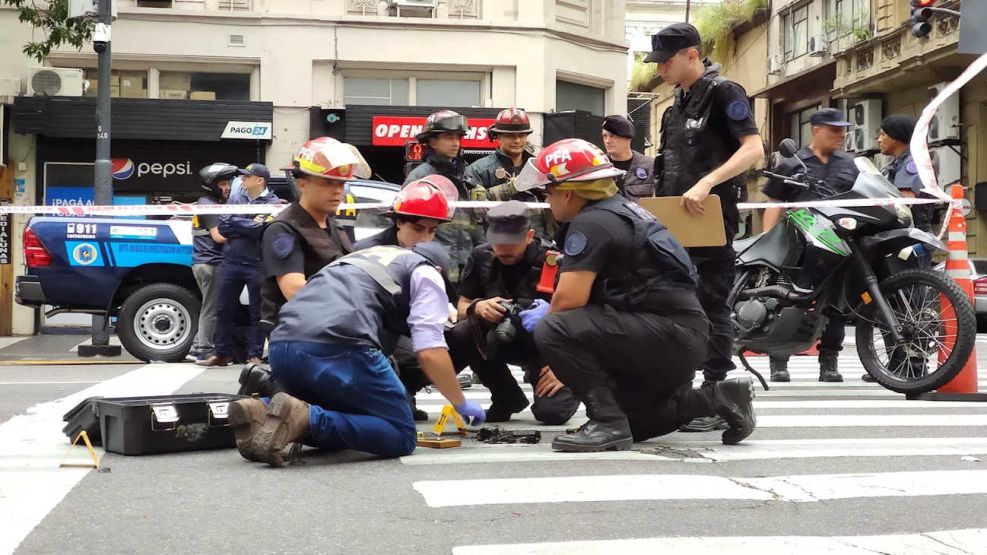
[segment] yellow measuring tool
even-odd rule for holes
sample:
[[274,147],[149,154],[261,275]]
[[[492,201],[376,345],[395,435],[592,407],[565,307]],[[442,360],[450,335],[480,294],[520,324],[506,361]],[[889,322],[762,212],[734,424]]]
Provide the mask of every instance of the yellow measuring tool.
[[417,445],[421,447],[442,448],[458,447],[461,446],[461,440],[457,438],[444,437],[446,426],[451,416],[458,430],[452,434],[462,436],[466,436],[466,426],[464,421],[452,405],[447,404],[443,409],[436,422],[431,432],[427,434],[420,432],[418,434]]

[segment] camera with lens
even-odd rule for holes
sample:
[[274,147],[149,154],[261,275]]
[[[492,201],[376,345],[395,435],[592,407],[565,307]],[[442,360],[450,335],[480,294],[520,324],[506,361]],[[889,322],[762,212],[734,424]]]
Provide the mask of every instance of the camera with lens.
[[522,304],[509,301],[500,301],[500,306],[504,307],[504,318],[491,332],[492,338],[488,337],[487,348],[491,353],[496,353],[498,346],[511,344],[517,336],[517,331],[521,326],[521,312],[529,308]]

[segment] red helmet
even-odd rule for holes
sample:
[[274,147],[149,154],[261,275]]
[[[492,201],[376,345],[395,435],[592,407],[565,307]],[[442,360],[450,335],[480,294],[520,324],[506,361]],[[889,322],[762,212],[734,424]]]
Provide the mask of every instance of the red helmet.
[[489,129],[489,136],[492,141],[499,134],[526,134],[532,132],[528,115],[522,109],[511,108],[500,111],[495,118],[495,122]]
[[528,190],[543,187],[549,184],[559,184],[569,181],[593,181],[606,178],[611,178],[621,175],[623,171],[614,167],[606,155],[600,148],[589,142],[582,139],[571,138],[558,141],[543,149],[536,158],[531,158],[517,178],[515,185],[518,191]]
[[448,200],[442,189],[442,180],[449,181],[446,177],[436,175],[430,175],[411,182],[404,186],[393,201],[391,214],[434,219],[440,221],[449,221],[451,214]]
[[340,142],[332,138],[326,137],[321,137],[305,142],[294,157],[294,168],[300,173],[342,181],[370,178],[371,174],[370,167],[356,148],[349,144]]

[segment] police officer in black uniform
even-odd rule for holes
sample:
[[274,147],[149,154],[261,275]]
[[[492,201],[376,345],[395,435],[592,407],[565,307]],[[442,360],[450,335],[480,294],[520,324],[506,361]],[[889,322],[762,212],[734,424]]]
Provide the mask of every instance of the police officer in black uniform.
[[[701,202],[711,193],[719,195],[727,239],[726,246],[690,248],[688,252],[697,269],[699,277],[699,299],[712,325],[708,357],[700,366],[707,381],[720,381],[735,367],[732,361],[734,332],[727,300],[735,275],[735,254],[731,243],[738,230],[739,214],[736,204],[745,187],[743,173],[764,156],[764,148],[752,115],[751,104],[743,87],[719,75],[720,66],[700,58],[700,36],[695,27],[686,23],[676,23],[666,27],[652,37],[652,51],[644,61],[657,63],[659,73],[666,82],[676,86],[674,103],[662,116],[659,156],[656,162],[657,196],[682,196],[682,206],[689,214],[701,214],[704,210]],[[690,423],[683,431],[706,431],[723,427],[722,419],[710,418]]]
[[[263,271],[261,319],[265,333],[269,333],[277,324],[277,315],[281,306],[301,290],[309,278],[329,263],[353,250],[348,236],[333,216],[344,198],[346,181],[369,177],[371,169],[353,146],[328,138],[318,138],[306,142],[295,156],[293,174],[300,198],[283,210],[265,229],[262,236],[262,257]],[[318,168],[311,167],[311,161],[318,158]]]
[[[894,157],[893,161],[882,169],[882,173],[899,189],[902,195],[909,198],[933,198],[922,191],[924,187],[918,174],[917,167],[910,152],[910,141],[917,122],[914,117],[903,114],[892,114],[883,119],[878,136],[878,143],[881,154]],[[931,205],[910,205],[914,227],[931,233],[933,209]]]
[[730,425],[721,438],[729,445],[748,437],[756,425],[753,409],[753,385],[749,377],[722,381],[692,389],[696,369],[705,358],[710,326],[696,295],[696,273],[684,249],[651,214],[618,194],[614,180],[619,174],[600,149],[581,139],[566,139],[549,146],[540,153],[531,171],[518,177],[518,188],[547,186],[548,201],[556,219],[565,223],[559,234],[564,253],[558,282],[550,305],[540,300],[520,315],[525,329],[534,330],[536,342],[550,369],[541,375],[538,386],[566,384],[585,405],[589,420],[576,431],[555,438],[553,449],[580,452],[630,448],[632,443],[674,431],[692,418],[718,414]]
[[602,137],[607,154],[614,166],[624,171],[623,175],[615,178],[621,195],[631,200],[654,196],[655,181],[654,176],[654,159],[631,149],[631,142],[635,135],[635,129],[633,123],[628,117],[620,115],[610,115],[604,119],[602,127]]
[[[468,131],[468,123],[465,117],[453,110],[442,110],[428,116],[423,130],[415,139],[424,146],[424,162],[412,170],[405,179],[405,185],[429,175],[441,175],[449,179],[456,187],[459,200],[487,200],[486,190],[480,184],[474,183],[466,176],[466,166],[460,142]],[[458,210],[453,220],[440,226],[436,235],[436,241],[448,247],[452,261],[448,276],[454,282],[458,281],[460,272],[474,246],[483,242],[483,228],[479,213],[467,210]]]
[[[809,117],[812,128],[812,141],[795,154],[808,169],[808,174],[824,181],[832,194],[844,192],[851,189],[859,172],[851,155],[842,150],[847,129],[851,125],[840,110],[832,108],[823,108]],[[838,357],[845,335],[845,318],[837,313],[830,313],[828,323],[819,343],[820,382],[843,382],[843,377],[838,371]],[[778,179],[772,179],[764,186],[763,193],[773,199],[785,202],[820,200],[820,194],[786,184]],[[788,357],[772,355],[770,359],[771,381],[788,382],[790,378],[787,368]],[[803,171],[802,165],[796,159],[782,159],[774,173],[791,176]],[[766,232],[778,223],[782,212],[782,208],[770,208],[765,211],[763,224]],[[806,281],[794,284],[799,287],[811,289],[812,284]],[[804,279],[811,277],[811,272],[805,272]],[[809,266],[811,261],[803,261],[803,267]]]
[[[528,406],[529,402],[508,368],[508,363],[521,365],[535,380],[546,365],[535,346],[533,337],[508,312],[508,303],[520,308],[528,307],[535,299],[551,299],[558,253],[552,251],[548,243],[536,238],[525,205],[518,201],[509,201],[488,210],[487,242],[475,248],[468,261],[459,285],[459,321],[447,334],[450,350],[462,356],[490,391],[492,404],[485,414],[487,422],[504,422]],[[536,388],[532,414],[541,422],[552,425],[564,424],[577,410],[579,402],[568,388],[541,391]]]

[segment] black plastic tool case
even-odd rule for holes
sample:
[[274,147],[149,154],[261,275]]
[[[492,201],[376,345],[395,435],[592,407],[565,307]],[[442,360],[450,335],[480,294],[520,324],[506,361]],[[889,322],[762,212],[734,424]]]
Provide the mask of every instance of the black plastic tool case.
[[195,393],[197,394],[117,398],[89,398],[65,415],[64,420],[68,423],[63,430],[72,441],[81,430],[86,429],[90,439],[95,439],[92,414],[98,422],[98,436],[106,451],[127,455],[137,455],[235,447],[234,437],[227,419],[228,404],[240,396],[222,393]]

